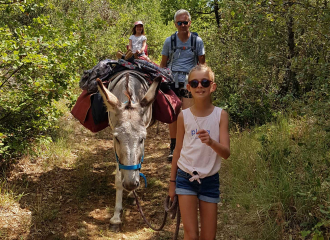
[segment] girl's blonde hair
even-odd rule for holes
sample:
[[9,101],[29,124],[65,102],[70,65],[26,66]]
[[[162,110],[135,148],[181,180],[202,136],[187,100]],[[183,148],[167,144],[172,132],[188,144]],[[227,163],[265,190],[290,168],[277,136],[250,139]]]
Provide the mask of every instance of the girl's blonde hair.
[[190,70],[188,77],[188,82],[190,79],[191,74],[195,71],[204,71],[208,73],[210,78],[209,80],[214,81],[214,73],[210,67],[205,64],[201,64],[197,65]]

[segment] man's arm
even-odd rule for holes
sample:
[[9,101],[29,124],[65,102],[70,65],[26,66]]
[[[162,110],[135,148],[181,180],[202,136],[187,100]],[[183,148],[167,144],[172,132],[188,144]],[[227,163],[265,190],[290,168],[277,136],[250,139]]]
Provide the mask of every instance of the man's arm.
[[205,55],[200,55],[202,56],[198,56],[199,63],[201,64],[205,64]]
[[170,49],[170,38],[167,38],[164,43],[163,45],[162,54],[161,52],[162,56],[162,59],[160,65],[160,67],[164,68],[167,67],[168,59],[169,61]]
[[160,65],[161,68],[163,68],[167,67],[168,56],[164,55],[162,55],[162,59]]
[[199,37],[197,37],[197,52],[199,64],[205,64],[205,50],[203,40]]

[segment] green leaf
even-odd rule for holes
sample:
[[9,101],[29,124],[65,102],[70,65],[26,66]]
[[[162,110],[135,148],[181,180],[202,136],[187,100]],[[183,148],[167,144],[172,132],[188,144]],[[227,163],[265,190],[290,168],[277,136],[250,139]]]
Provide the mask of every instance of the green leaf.
[[304,238],[308,236],[311,232],[312,231],[307,230],[309,231],[301,231],[301,236]]
[[18,6],[20,10],[24,13],[25,12],[25,8],[24,7],[20,5],[21,6]]

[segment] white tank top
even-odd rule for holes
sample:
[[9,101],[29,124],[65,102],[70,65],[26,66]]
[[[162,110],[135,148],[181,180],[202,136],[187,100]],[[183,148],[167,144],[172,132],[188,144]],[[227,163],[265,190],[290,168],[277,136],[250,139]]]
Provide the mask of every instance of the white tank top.
[[[179,168],[193,176],[190,181],[196,180],[200,183],[199,178],[204,178],[216,174],[220,170],[221,164],[221,158],[212,148],[201,142],[196,132],[200,130],[198,126],[202,129],[204,129],[209,132],[210,137],[215,141],[219,142],[220,134],[219,126],[221,115],[222,108],[215,107],[211,114],[205,117],[195,117],[191,112],[190,108],[183,110],[184,126],[185,130],[183,142],[183,146],[177,164]],[[199,174],[195,176],[194,172],[197,173]]]

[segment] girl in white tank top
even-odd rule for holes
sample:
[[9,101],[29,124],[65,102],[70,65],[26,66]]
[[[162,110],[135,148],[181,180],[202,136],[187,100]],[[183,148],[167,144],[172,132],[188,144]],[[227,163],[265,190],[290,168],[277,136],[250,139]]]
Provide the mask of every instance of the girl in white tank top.
[[[188,77],[188,83],[187,88],[191,93],[194,99],[194,105],[188,109],[184,110],[179,114],[177,122],[177,139],[175,148],[173,154],[169,192],[172,202],[176,192],[178,196],[181,214],[184,227],[184,239],[215,239],[217,223],[217,203],[219,200],[219,172],[222,158],[227,159],[230,154],[230,144],[228,128],[228,114],[223,110],[213,105],[211,99],[211,93],[215,91],[216,87],[214,80],[214,74],[210,68],[205,65],[198,65],[191,70]],[[199,201],[201,227],[199,232],[197,212]]]

